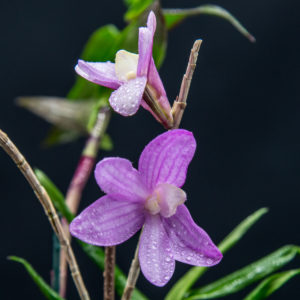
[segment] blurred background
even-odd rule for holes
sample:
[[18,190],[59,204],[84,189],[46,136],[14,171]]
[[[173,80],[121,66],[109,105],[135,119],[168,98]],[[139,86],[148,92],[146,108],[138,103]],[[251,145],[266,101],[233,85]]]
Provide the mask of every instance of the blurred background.
[[[217,243],[248,215],[261,207],[269,207],[269,211],[225,257],[220,265],[210,270],[196,286],[209,282],[252,262],[286,244],[300,244],[299,228],[300,164],[299,38],[300,28],[300,3],[296,1],[260,0],[232,1],[213,1],[226,8],[241,21],[257,39],[256,44],[251,43],[224,20],[209,16],[200,16],[189,19],[169,33],[167,56],[160,71],[170,102],[177,96],[191,47],[195,39],[202,38],[203,42],[192,84],[182,126],[194,133],[198,144],[197,152],[190,166],[184,190],[188,193],[188,206],[195,221],[209,233],[213,240]],[[62,1],[13,0],[0,2],[1,70],[0,75],[1,89],[0,128],[6,131],[32,165],[42,169],[65,193],[78,161],[85,139],[80,139],[74,143],[48,148],[41,147],[41,143],[50,127],[46,122],[14,104],[15,98],[22,95],[44,95],[65,97],[74,82],[75,76],[74,67],[85,43],[92,32],[100,26],[111,23],[120,28],[124,27],[123,15],[126,9],[122,1]],[[52,232],[40,205],[22,176],[7,156],[1,150],[0,155],[1,216],[0,221],[1,246],[0,251],[0,266],[1,272],[0,299],[43,299],[41,294],[21,265],[6,260],[7,255],[16,255],[26,258],[48,282],[50,277]],[[164,130],[147,111],[140,109],[136,116],[126,119],[114,114],[108,129],[114,143],[114,151],[99,153],[99,160],[105,156],[118,156],[128,158],[136,165],[141,151],[145,145]],[[102,299],[102,274],[74,243],[80,266],[92,299]],[[152,286],[141,274],[137,286],[152,299],[161,299],[176,280],[189,268],[177,262],[175,274],[169,284],[163,288]],[[126,273],[135,248],[137,236],[117,248],[117,262]],[[269,299],[295,299],[300,297],[299,277],[291,280]],[[84,192],[80,211],[102,195],[92,177]],[[209,1],[163,1],[162,8],[194,7]],[[69,284],[68,299],[78,299],[71,278]],[[252,287],[227,299],[241,299]],[[300,260],[296,259],[288,267],[299,267]]]

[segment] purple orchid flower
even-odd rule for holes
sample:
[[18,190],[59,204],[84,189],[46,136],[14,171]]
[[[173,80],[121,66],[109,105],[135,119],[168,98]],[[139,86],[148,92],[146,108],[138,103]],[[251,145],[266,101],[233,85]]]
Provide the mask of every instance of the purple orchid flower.
[[130,161],[122,158],[106,158],[98,163],[95,170],[95,178],[101,189],[107,194],[99,199],[83,211],[80,215],[76,217],[70,225],[70,231],[72,235],[87,243],[102,246],[117,245],[127,240],[143,227],[139,247],[139,258],[141,269],[145,277],[154,285],[163,286],[169,281],[173,274],[175,266],[175,260],[185,263],[198,266],[212,266],[220,262],[222,255],[205,231],[195,224],[186,206],[182,203],[186,202],[186,194],[181,188],[185,181],[188,166],[194,154],[196,147],[196,143],[192,133],[185,130],[178,129],[170,131],[160,135],[148,144],[140,156],[138,170],[134,169]]
[[124,116],[130,116],[136,113],[140,105],[152,113],[156,119],[162,123],[166,128],[171,128],[173,123],[173,118],[171,112],[171,108],[163,85],[154,63],[152,55],[153,39],[156,28],[156,21],[155,14],[151,11],[148,17],[147,27],[139,27],[138,54],[131,53],[124,50],[121,50],[116,53],[115,64],[110,62],[86,62],[80,59],[75,69],[78,74],[91,82],[116,90],[111,95],[109,99],[110,105],[115,111]]

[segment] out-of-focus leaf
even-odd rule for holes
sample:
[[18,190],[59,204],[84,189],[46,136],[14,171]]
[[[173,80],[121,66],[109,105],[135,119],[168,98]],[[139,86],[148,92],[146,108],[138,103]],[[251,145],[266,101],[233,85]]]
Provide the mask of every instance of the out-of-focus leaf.
[[56,127],[52,127],[49,132],[45,139],[42,141],[43,146],[48,147],[60,144],[63,144],[71,142],[79,138],[80,136],[81,135],[77,132],[73,131],[67,131],[60,129]]
[[208,4],[209,5],[204,5],[193,8],[183,9],[163,9],[163,13],[165,17],[168,30],[171,29],[182,21],[186,18],[191,16],[195,16],[203,14],[210,15],[222,18],[226,20],[230,23],[243,35],[252,42],[255,42],[255,38],[232,14],[225,9],[221,7],[216,5],[212,5]]
[[249,294],[243,299],[246,300],[260,300],[265,299],[277,290],[293,277],[300,274],[300,269],[293,269],[295,270],[291,270],[278,273],[274,274],[270,276],[264,280]]
[[274,272],[282,267],[292,260],[296,255],[300,253],[300,247],[292,245],[288,245],[283,247],[263,258],[249,265],[226,276],[216,281],[198,289],[193,290],[189,292],[186,299],[190,300],[197,299],[210,299],[214,298],[223,297],[230,294],[235,293],[241,290],[251,284],[257,281]]
[[39,288],[42,293],[47,299],[52,300],[62,300],[64,299],[60,297],[43,279],[33,268],[26,260],[16,256],[9,256],[8,259],[19,263],[23,265],[26,270],[35,283]]
[[[73,220],[75,216],[71,213],[64,200],[63,195],[50,179],[39,169],[35,169],[35,173],[37,177],[42,185],[46,190],[50,197],[53,203],[62,216],[66,218],[69,223]],[[104,270],[104,265],[105,255],[103,250],[99,247],[87,244],[77,239],[83,250],[94,263],[102,270]],[[115,270],[115,282],[116,290],[121,297],[126,283],[126,277],[122,271],[116,265]],[[148,300],[142,293],[135,289],[133,293],[132,300]]]
[[109,151],[113,150],[113,144],[112,140],[108,134],[104,134],[102,138],[101,137],[100,145],[100,149],[107,151]]
[[[116,51],[118,50],[118,47],[120,35],[120,31],[113,25],[107,25],[100,28],[93,33],[89,39],[86,45],[80,58],[87,61],[101,62],[110,61],[114,61]],[[102,93],[107,89],[98,85],[91,83],[79,76],[76,76],[76,81],[74,85],[68,94],[68,98],[72,100],[75,99],[98,99],[102,97]]]
[[61,129],[66,130],[78,132],[80,134],[87,133],[87,124],[94,105],[94,101],[81,101],[71,102],[65,98],[51,97],[44,96],[42,97],[21,97],[17,99],[17,104],[25,108]]
[[55,207],[60,213],[60,214],[66,218],[69,223],[73,220],[74,216],[71,212],[66,204],[63,194],[61,192],[50,179],[44,172],[39,169],[35,168],[34,172],[42,186],[45,188],[51,199]]
[[128,9],[125,15],[125,19],[127,22],[131,21],[135,19],[149,7],[154,1],[155,0],[125,0],[125,2],[128,7]]
[[[232,232],[227,235],[224,239],[218,246],[221,252],[224,254],[236,244],[255,223],[269,210],[266,208],[261,208],[250,215],[245,219],[236,227],[234,228]],[[182,299],[184,295],[208,268],[202,267],[192,267],[182,278],[178,280],[172,288],[167,295],[165,299],[168,300],[178,300]]]

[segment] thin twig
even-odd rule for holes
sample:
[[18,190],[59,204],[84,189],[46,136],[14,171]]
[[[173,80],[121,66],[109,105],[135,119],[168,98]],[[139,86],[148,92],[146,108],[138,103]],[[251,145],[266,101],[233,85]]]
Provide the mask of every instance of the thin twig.
[[116,249],[115,245],[110,247],[105,247],[105,267],[103,275],[104,277],[104,300],[114,300],[115,296],[114,285],[115,277],[114,279],[115,271],[114,273],[115,265]]
[[139,251],[139,242],[136,248],[134,257],[131,264],[127,280],[121,300],[130,300],[131,298],[132,293],[135,287],[140,271],[140,267],[138,255]]
[[64,248],[69,265],[70,271],[79,294],[82,300],[88,300],[90,299],[82,278],[78,265],[68,239],[67,239],[60,221],[56,211],[49,196],[44,188],[40,183],[36,177],[31,167],[17,148],[4,132],[0,129],[0,145],[11,158],[23,174],[26,179],[32,188],[34,192],[41,204],[48,218],[50,223],[60,242],[62,250]]
[[[172,109],[172,113],[174,121],[172,129],[179,128],[186,105],[186,102],[191,82],[192,78],[196,65],[198,54],[202,41],[203,40],[196,40],[192,48],[187,67],[186,72],[183,77],[179,94],[178,98],[174,102]],[[124,291],[121,300],[130,300],[131,296],[136,284],[140,271],[140,266],[138,257],[139,247],[139,243],[136,248],[135,255],[132,261]]]
[[[76,215],[79,206],[83,191],[95,165],[97,155],[99,147],[100,140],[106,130],[110,117],[111,113],[109,107],[105,107],[101,109],[100,108],[97,118],[96,122],[88,139],[84,148],[78,164],[68,189],[66,197],[66,203],[72,213]],[[64,252],[61,252],[60,257],[60,293],[59,291],[61,297],[65,297],[66,293],[67,283],[67,269],[66,256]],[[64,217],[62,220],[63,227],[66,235],[69,240],[71,239],[69,231],[69,226],[67,221]]]
[[191,82],[196,65],[198,54],[202,41],[203,40],[196,40],[191,50],[191,51],[187,67],[186,72],[183,77],[180,90],[179,95],[173,104],[172,111],[174,122],[173,129],[179,128],[186,105],[187,98],[190,87]]

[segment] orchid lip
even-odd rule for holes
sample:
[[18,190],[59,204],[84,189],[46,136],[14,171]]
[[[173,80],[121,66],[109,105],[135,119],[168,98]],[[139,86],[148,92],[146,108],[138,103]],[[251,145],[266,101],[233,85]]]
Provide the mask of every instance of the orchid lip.
[[156,187],[154,191],[146,200],[145,207],[148,212],[152,215],[156,215],[156,214],[160,213],[163,217],[168,218],[172,216],[176,213],[177,207],[182,204],[186,201],[186,193],[181,189],[171,184],[163,183],[165,184],[160,184]]

